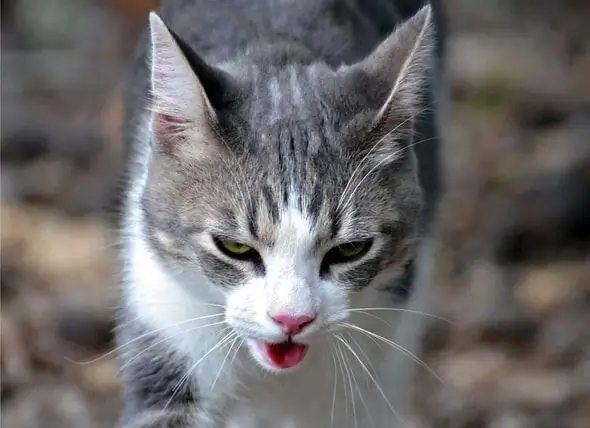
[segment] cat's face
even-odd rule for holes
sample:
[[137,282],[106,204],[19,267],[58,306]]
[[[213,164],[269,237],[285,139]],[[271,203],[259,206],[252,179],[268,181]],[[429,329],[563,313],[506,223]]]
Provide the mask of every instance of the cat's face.
[[422,11],[364,62],[338,70],[314,63],[286,67],[266,66],[212,68],[172,38],[157,18],[152,18],[154,112],[151,118],[153,149],[142,205],[149,244],[168,268],[186,278],[197,272],[207,278],[206,283],[181,282],[196,299],[205,297],[225,306],[226,321],[244,340],[255,359],[266,369],[278,371],[297,365],[310,345],[340,328],[352,309],[361,306],[366,296],[397,276],[410,256],[420,210],[421,199],[414,156],[410,146],[415,97],[423,70],[411,61],[423,61],[424,38],[429,32],[427,12]]

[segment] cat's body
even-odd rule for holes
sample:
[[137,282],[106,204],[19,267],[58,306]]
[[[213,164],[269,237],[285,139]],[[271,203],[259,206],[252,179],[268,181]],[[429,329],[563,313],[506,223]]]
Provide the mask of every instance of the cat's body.
[[328,0],[181,0],[165,2],[159,17],[151,16],[151,44],[146,36],[132,79],[127,112],[131,180],[124,213],[123,290],[118,332],[126,406],[122,422],[125,427],[340,427],[395,427],[407,414],[407,376],[415,358],[393,347],[390,340],[412,342],[419,332],[420,317],[396,311],[422,299],[423,287],[409,293],[419,238],[427,231],[436,198],[437,177],[435,141],[419,145],[420,187],[412,144],[433,137],[432,113],[416,132],[414,118],[430,103],[422,99],[435,39],[429,9],[424,9],[395,35],[382,42],[400,20],[393,2]]

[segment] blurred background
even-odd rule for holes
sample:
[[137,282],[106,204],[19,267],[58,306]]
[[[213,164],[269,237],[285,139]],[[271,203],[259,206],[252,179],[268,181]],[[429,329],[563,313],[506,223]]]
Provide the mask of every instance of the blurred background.
[[[440,209],[441,241],[436,261],[436,282],[432,292],[432,311],[451,319],[451,323],[433,322],[425,337],[425,361],[446,381],[442,384],[424,370],[417,368],[416,416],[423,426],[441,428],[590,428],[590,24],[590,1],[518,0],[443,0],[448,22],[447,60],[451,99],[444,113],[445,195]],[[122,154],[120,84],[149,10],[157,5],[157,0],[2,0],[1,113],[1,420],[5,428],[112,428],[121,410],[116,363],[108,352],[112,349],[113,314],[117,296],[115,217],[112,212]]]

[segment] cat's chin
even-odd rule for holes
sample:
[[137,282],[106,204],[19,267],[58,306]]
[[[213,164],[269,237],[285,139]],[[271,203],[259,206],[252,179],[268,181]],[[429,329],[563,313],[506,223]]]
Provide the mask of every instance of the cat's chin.
[[290,341],[279,343],[271,343],[256,339],[247,339],[247,345],[250,352],[256,362],[263,368],[274,373],[286,373],[297,369],[305,359],[309,346],[305,344]]

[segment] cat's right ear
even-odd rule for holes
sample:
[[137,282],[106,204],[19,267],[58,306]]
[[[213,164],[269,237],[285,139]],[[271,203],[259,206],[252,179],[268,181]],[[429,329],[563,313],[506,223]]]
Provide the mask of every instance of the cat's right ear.
[[156,151],[171,155],[181,155],[193,157],[209,156],[214,148],[213,132],[217,120],[215,111],[201,80],[213,85],[214,73],[201,58],[183,43],[176,35],[172,33],[156,13],[151,11],[149,18],[150,25],[151,57],[150,55],[152,128]]
[[[431,69],[434,63],[435,32],[432,16],[431,7],[427,4],[413,16],[401,24],[364,59],[355,65],[342,68],[356,81],[357,88],[367,94],[373,107],[377,107],[373,122],[374,131],[379,139],[392,134],[392,130],[403,131],[412,127],[414,119],[425,109],[423,104]],[[358,79],[359,74],[366,78]],[[397,143],[394,137],[391,142]]]

